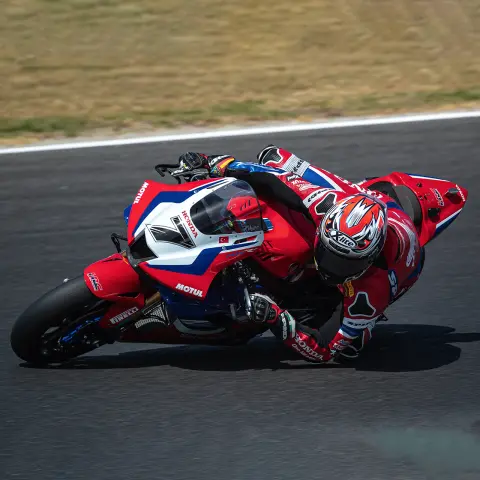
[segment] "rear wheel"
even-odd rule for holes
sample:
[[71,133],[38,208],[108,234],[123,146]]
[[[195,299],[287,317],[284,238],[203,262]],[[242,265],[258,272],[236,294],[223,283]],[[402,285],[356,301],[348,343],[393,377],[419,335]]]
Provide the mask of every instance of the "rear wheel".
[[66,282],[45,294],[28,307],[18,318],[12,328],[10,339],[12,349],[18,357],[27,362],[37,364],[59,363],[92,350],[104,343],[99,336],[100,329],[96,324],[108,308],[109,303],[98,299],[90,291],[86,285],[82,275]]

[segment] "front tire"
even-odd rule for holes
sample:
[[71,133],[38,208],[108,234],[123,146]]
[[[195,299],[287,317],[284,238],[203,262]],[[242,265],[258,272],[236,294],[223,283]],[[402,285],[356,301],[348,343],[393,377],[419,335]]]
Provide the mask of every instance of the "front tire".
[[19,358],[29,363],[36,364],[45,364],[62,362],[96,348],[91,345],[81,345],[74,348],[62,350],[54,349],[49,350],[45,344],[45,336],[51,328],[56,328],[60,330],[65,325],[66,319],[83,315],[99,303],[99,299],[93,295],[86,285],[82,275],[63,283],[45,294],[29,306],[18,318],[12,328],[10,339],[12,349]]

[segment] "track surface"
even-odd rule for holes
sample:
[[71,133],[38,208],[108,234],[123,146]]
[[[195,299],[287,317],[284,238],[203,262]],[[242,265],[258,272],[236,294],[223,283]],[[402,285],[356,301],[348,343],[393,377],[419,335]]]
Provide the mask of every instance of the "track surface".
[[[330,478],[367,479],[478,479],[480,474],[480,422],[478,369],[480,365],[480,328],[477,321],[480,228],[478,224],[480,173],[480,120],[461,120],[326,131],[202,141],[5,156],[0,160],[1,288],[2,292],[0,338],[1,431],[0,479],[196,479],[309,479]],[[270,141],[351,179],[399,170],[453,179],[471,191],[465,212],[427,251],[426,270],[417,287],[389,310],[390,324],[379,327],[375,342],[363,360],[348,368],[319,368],[291,358],[268,337],[236,349],[116,345],[101,349],[64,369],[25,369],[9,349],[8,334],[14,319],[31,301],[66,277],[76,276],[85,265],[111,252],[110,231],[123,231],[122,212],[145,178],[157,178],[152,166],[159,161],[173,161],[186,150],[233,154],[246,161]]]

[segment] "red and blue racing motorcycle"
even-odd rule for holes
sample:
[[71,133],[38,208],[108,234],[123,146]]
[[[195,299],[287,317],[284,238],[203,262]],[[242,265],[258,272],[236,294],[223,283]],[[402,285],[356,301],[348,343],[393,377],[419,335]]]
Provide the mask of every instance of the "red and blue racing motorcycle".
[[[232,178],[209,178],[206,172],[192,171],[176,177],[178,184],[168,184],[150,180],[145,181],[124,214],[127,227],[127,237],[111,234],[117,253],[89,265],[80,276],[66,281],[36,300],[17,319],[11,331],[11,346],[18,357],[29,363],[44,364],[64,362],[108,343],[119,342],[178,344],[235,345],[244,343],[267,330],[266,326],[250,320],[250,293],[263,292],[273,296],[283,308],[288,308],[299,322],[315,327],[322,317],[326,320],[341,299],[341,292],[332,288],[317,291],[319,282],[308,281],[316,274],[312,259],[312,246],[307,239],[313,239],[315,227],[302,213],[290,209],[270,190],[269,194],[243,180]],[[466,190],[449,181],[396,172],[381,178],[373,177],[357,184],[359,189],[377,190],[389,196],[410,214],[419,232],[422,247],[432,240],[458,216],[466,201]],[[159,164],[154,168],[163,177],[175,168],[171,165]],[[433,193],[437,198],[437,209],[425,200]]]

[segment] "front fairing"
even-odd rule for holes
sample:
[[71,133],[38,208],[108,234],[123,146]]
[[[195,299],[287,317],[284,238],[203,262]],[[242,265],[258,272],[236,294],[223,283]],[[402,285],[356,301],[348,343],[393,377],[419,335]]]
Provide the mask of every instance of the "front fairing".
[[[231,178],[202,181],[179,185],[167,185],[147,180],[142,186],[127,214],[128,222],[128,258],[133,266],[140,269],[157,282],[185,295],[198,300],[204,300],[210,285],[217,273],[227,266],[250,255],[253,250],[261,245],[264,237],[261,220],[260,207],[255,214],[255,209],[243,218],[245,210],[240,201],[234,202],[235,198],[252,194],[253,190],[245,182]],[[224,218],[226,206],[229,213],[238,210],[238,216],[232,215],[228,221]],[[241,224],[240,220],[246,220],[246,224]]]

